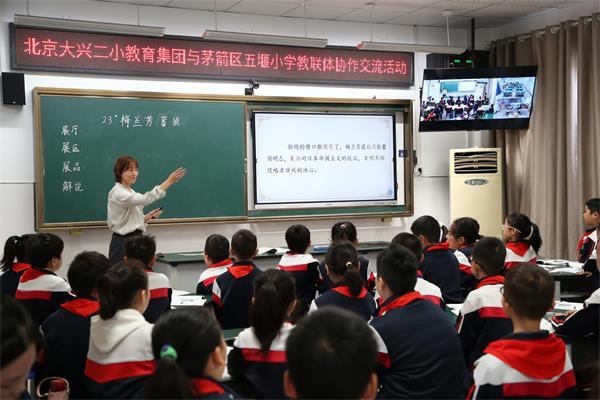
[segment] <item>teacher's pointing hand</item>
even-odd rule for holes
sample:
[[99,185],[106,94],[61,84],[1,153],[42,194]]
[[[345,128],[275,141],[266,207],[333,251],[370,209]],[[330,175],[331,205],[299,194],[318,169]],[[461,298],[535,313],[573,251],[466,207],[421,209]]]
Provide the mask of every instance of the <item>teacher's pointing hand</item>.
[[172,185],[177,182],[184,177],[186,173],[186,169],[182,167],[179,167],[179,168],[173,171],[169,176],[160,186],[161,189],[166,190]]

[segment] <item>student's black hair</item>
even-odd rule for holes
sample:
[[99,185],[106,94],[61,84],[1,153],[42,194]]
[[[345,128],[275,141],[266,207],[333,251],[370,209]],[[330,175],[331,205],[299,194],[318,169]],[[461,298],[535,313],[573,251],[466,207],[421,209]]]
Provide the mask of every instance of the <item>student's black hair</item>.
[[325,307],[304,317],[291,332],[287,340],[286,349],[289,376],[294,384],[299,398],[306,399],[358,399],[364,392],[375,370],[377,361],[377,347],[373,333],[365,321],[353,313],[342,309],[331,307]]
[[413,234],[417,236],[421,235],[425,237],[431,244],[439,243],[441,239],[446,237],[447,231],[445,226],[440,227],[439,223],[436,219],[428,215],[417,218],[411,225],[410,229]]
[[4,247],[3,255],[0,261],[1,269],[4,272],[12,268],[15,263],[23,263],[27,262],[26,253],[26,241],[34,234],[25,234],[21,236],[10,236],[6,241]]
[[26,241],[26,257],[31,266],[36,269],[43,269],[47,268],[49,262],[54,258],[60,258],[64,248],[64,244],[61,238],[51,233],[39,233],[32,236]]
[[543,318],[553,305],[554,301],[554,281],[552,277],[545,269],[534,263],[523,263],[515,265],[507,271],[504,284],[503,295],[516,314],[520,317],[535,320]]
[[97,288],[99,297],[100,307],[99,316],[104,320],[112,318],[119,310],[129,308],[133,302],[138,291],[148,289],[148,280],[147,275],[144,270],[145,266],[140,260],[128,259],[119,264],[108,269],[104,275],[100,277],[97,283]]
[[287,245],[291,252],[298,253],[303,253],[307,250],[310,239],[311,241],[309,229],[305,226],[300,224],[295,224],[288,228],[285,234],[285,238]]
[[507,224],[512,227],[518,230],[518,240],[523,241],[530,244],[537,253],[541,247],[542,243],[542,239],[540,235],[538,226],[530,220],[528,216],[524,214],[520,213],[514,213],[509,215],[506,219]]
[[[145,398],[156,399],[186,399],[193,398],[193,393],[190,384],[190,379],[201,377],[204,373],[210,355],[222,342],[222,331],[213,314],[206,307],[187,307],[176,309],[162,315],[155,324],[152,331],[152,350],[157,364],[155,372],[149,379],[145,388]],[[166,355],[161,356],[161,350],[167,345],[176,350],[177,358]]]
[[0,364],[0,370],[15,360],[28,350],[32,344],[38,345],[38,338],[30,316],[25,308],[20,302],[5,294],[0,295],[0,335],[1,339]]
[[331,230],[331,238],[332,242],[340,241],[341,240],[345,240],[354,243],[357,241],[357,230],[355,226],[352,222],[348,221],[344,221],[335,223]]
[[478,264],[486,275],[489,276],[499,274],[503,271],[506,257],[506,248],[503,242],[499,239],[495,237],[483,237],[475,243],[472,256],[472,260]]
[[225,236],[218,234],[212,234],[207,237],[204,248],[204,252],[210,259],[213,263],[217,263],[229,258],[229,253],[230,247],[229,240]]
[[394,244],[403,246],[410,250],[415,256],[420,263],[424,252],[422,244],[418,237],[413,234],[405,232],[407,233],[399,233],[392,239],[391,244]]
[[419,263],[414,253],[409,249],[401,245],[392,243],[389,247],[380,252],[377,257],[377,266],[378,278],[381,278],[388,286],[394,295],[403,295],[414,290],[417,280],[417,271]]
[[600,213],[600,198],[590,198],[585,204],[592,213]]
[[463,217],[455,220],[451,225],[449,230],[452,235],[457,238],[463,237],[465,241],[465,245],[473,245],[476,241],[482,237],[479,233],[480,227],[478,221],[473,218],[467,217]]
[[91,251],[84,251],[76,256],[71,263],[67,275],[68,281],[73,291],[78,297],[91,298],[93,293],[97,288],[97,284],[100,277],[105,274],[111,265],[107,257],[97,252]]
[[231,243],[231,247],[235,255],[239,259],[244,260],[248,260],[252,258],[255,254],[257,249],[257,239],[254,233],[250,231],[245,229],[241,229],[234,233]]
[[136,235],[126,239],[124,245],[125,257],[140,261],[147,266],[152,262],[156,252],[156,242],[154,237],[149,235]]
[[250,321],[254,332],[260,343],[262,352],[266,354],[269,350],[274,339],[279,333],[281,327],[288,317],[288,311],[295,298],[295,287],[294,280],[290,274],[280,270],[272,269],[266,271],[260,275],[254,283],[254,298],[253,302],[250,306]]
[[325,258],[325,262],[330,272],[336,275],[343,277],[343,281],[349,288],[350,293],[354,296],[358,296],[363,288],[363,282],[359,272],[359,265],[358,254],[353,244],[348,241],[334,241],[331,246],[330,246]]

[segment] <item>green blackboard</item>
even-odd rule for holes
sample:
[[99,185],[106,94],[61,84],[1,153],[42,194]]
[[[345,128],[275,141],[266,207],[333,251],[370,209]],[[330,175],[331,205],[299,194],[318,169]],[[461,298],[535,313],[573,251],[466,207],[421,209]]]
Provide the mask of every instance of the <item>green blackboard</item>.
[[247,129],[252,110],[295,109],[305,111],[391,112],[404,114],[404,149],[412,149],[412,133],[410,101],[267,98],[239,96],[216,96],[135,92],[123,92],[38,88],[34,92],[34,107],[36,123],[36,229],[106,227],[107,194],[114,184],[113,164],[120,155],[132,155],[139,161],[140,175],[133,189],[141,193],[160,183],[177,167],[184,166],[188,171],[184,180],[169,189],[166,197],[145,209],[164,206],[164,212],[158,223],[211,222],[329,218],[375,216],[387,217],[412,214],[412,155],[407,151],[403,162],[405,171],[403,188],[405,204],[390,206],[350,207],[274,210],[249,210],[247,158],[249,149]]
[[151,98],[125,98],[106,96],[101,97],[73,95],[39,94],[36,106],[39,127],[38,146],[38,196],[37,213],[38,227],[69,226],[103,224],[106,219],[107,194],[114,184],[113,164],[120,155],[129,154],[139,160],[140,174],[134,190],[143,192],[162,182],[173,169],[183,165],[188,172],[183,181],[169,189],[166,198],[151,207],[165,206],[161,221],[220,218],[237,218],[246,216],[245,191],[245,103],[232,101],[200,101]]

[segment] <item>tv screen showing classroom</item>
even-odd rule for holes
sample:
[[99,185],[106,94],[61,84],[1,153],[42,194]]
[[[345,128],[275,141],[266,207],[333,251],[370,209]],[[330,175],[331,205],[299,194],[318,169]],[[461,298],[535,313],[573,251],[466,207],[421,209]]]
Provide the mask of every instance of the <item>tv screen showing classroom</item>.
[[430,69],[424,71],[419,120],[419,131],[500,129],[528,128],[532,111],[537,67],[488,68],[458,69]]
[[395,115],[311,113],[254,112],[253,116],[254,174],[254,200],[256,208],[332,207],[360,205],[396,204],[395,127]]

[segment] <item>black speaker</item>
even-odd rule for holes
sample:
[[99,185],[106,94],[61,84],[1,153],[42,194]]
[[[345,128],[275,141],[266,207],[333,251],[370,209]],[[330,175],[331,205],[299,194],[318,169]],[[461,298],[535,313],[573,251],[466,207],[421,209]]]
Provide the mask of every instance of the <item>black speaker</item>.
[[26,105],[25,96],[24,73],[16,73],[2,72],[2,86],[3,104],[12,105]]

